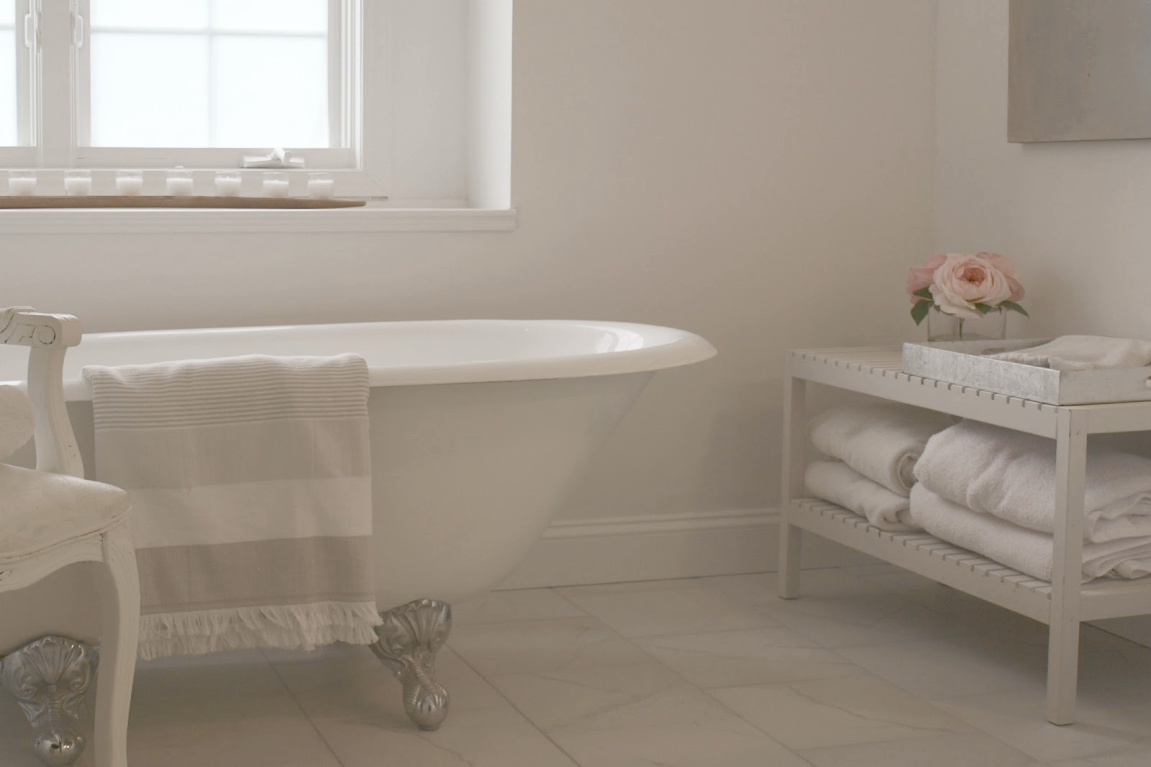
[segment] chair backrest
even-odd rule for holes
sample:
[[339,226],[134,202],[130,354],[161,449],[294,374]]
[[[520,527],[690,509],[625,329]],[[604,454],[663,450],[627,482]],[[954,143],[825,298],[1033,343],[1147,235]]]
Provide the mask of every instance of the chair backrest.
[[0,344],[29,347],[27,379],[27,392],[36,414],[35,441],[37,470],[83,477],[83,464],[66,408],[63,387],[63,362],[67,348],[78,345],[82,336],[82,328],[78,319],[72,316],[40,313],[29,307],[0,308]]

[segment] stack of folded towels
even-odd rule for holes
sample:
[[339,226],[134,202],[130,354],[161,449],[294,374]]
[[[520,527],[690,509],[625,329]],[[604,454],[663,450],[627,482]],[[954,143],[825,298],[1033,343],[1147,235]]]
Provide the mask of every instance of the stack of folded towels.
[[956,418],[936,412],[894,403],[882,403],[834,407],[813,418],[809,428],[811,444],[827,458],[808,462],[805,472],[805,485],[811,495],[834,503],[867,518],[871,524],[886,531],[897,532],[918,529],[909,516],[909,496],[916,481],[913,470],[930,437],[955,423]]
[[[1037,579],[1052,580],[1056,466],[1054,440],[964,419],[930,438],[914,468],[915,483],[910,492],[910,523],[943,540],[978,553]],[[1151,458],[1101,445],[1089,444],[1086,460],[1082,581],[1099,577],[1134,578],[1151,573]]]

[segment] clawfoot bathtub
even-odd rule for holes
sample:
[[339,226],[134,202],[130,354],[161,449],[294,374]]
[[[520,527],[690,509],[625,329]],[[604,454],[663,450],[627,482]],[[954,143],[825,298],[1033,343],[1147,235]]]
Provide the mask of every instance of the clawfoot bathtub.
[[407,711],[420,728],[435,729],[447,714],[447,695],[432,676],[435,653],[448,634],[451,604],[490,589],[520,563],[558,512],[594,455],[657,370],[699,362],[715,355],[715,349],[699,336],[676,329],[628,323],[545,320],[458,320],[179,330],[87,334],[65,361],[65,392],[88,474],[93,476],[99,457],[92,454],[90,391],[79,371],[90,363],[109,366],[248,355],[332,355],[351,351],[365,357],[371,374],[369,400],[377,604],[384,618],[375,652],[402,680]]

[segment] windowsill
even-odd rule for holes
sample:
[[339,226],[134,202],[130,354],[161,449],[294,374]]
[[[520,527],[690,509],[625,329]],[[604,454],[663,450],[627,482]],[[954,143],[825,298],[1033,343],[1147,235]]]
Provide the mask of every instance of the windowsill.
[[516,209],[428,208],[398,208],[369,203],[366,207],[315,210],[187,209],[26,209],[0,210],[0,234],[162,234],[301,233],[445,232],[507,232],[515,230],[517,223]]

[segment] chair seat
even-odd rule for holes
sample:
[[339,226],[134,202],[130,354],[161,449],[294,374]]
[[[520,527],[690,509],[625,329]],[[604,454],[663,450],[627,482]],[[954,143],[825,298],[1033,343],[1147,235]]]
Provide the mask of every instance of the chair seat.
[[67,475],[46,473],[9,465],[0,465],[0,564],[9,563],[31,556],[42,550],[107,529],[127,515],[130,506],[128,495],[124,490],[113,486]]

